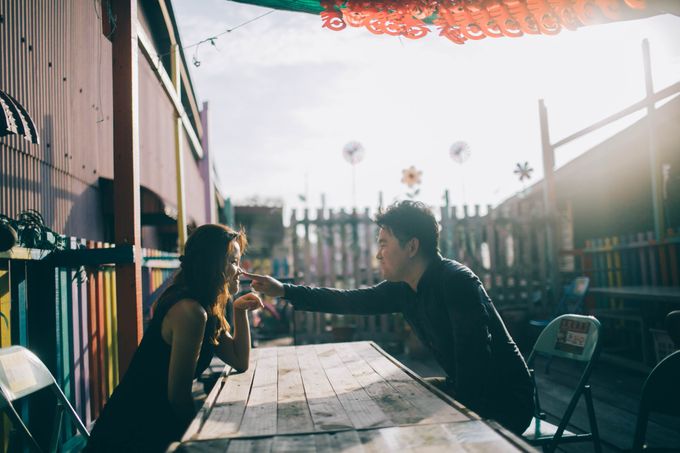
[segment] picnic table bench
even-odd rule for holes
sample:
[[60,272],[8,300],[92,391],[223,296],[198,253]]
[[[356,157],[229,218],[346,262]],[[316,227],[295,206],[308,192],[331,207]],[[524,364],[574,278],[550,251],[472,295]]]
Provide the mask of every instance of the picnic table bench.
[[680,287],[642,286],[623,286],[621,287],[591,287],[589,291],[591,294],[608,296],[623,299],[633,299],[643,301],[662,302],[675,303],[680,304]]
[[356,342],[255,349],[251,351],[250,367],[244,373],[236,373],[227,366],[180,442],[170,445],[170,452],[267,451],[333,451],[372,452],[424,450],[437,451],[516,452],[535,450],[495,422],[484,420],[419,377],[372,342]]
[[655,318],[662,319],[668,311],[672,310],[672,306],[680,306],[680,287],[674,286],[655,286],[641,285],[639,286],[604,287],[591,287],[588,292],[593,295],[606,297],[615,300],[627,300],[641,302],[637,307],[601,309],[596,309],[593,314],[599,318],[606,318],[635,321],[639,326],[641,343],[642,362],[638,362],[620,358],[606,352],[602,354],[603,358],[608,359],[622,365],[642,371],[648,372],[655,363],[649,355],[649,343],[647,337],[648,326],[650,319]]

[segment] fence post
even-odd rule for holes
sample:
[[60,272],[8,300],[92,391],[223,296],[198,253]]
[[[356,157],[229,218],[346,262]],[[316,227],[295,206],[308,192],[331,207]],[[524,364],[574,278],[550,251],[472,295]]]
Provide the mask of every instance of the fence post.
[[[57,304],[55,298],[55,268],[43,261],[29,261],[27,265],[27,299],[33,302],[27,305],[28,335],[28,346],[41,360],[55,377],[58,376],[57,353]],[[34,396],[29,404],[30,419],[29,426],[37,441],[42,445],[46,445],[52,434],[52,424],[56,409],[53,395],[40,392]]]
[[141,224],[139,170],[139,160],[138,77],[137,0],[122,0],[111,3],[114,15],[117,19],[115,32],[112,37],[113,107],[113,147],[115,151],[114,166],[114,201],[115,239],[117,244],[129,244],[134,247],[135,263],[117,265],[116,291],[120,296],[120,302],[117,306],[117,316],[121,330],[115,341],[119,343],[120,354],[118,367],[121,375],[125,372],[143,335],[141,284]]

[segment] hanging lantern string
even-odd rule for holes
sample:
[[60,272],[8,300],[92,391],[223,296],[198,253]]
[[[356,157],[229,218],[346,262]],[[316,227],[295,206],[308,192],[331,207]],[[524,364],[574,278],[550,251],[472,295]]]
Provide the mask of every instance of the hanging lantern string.
[[[254,22],[272,13],[278,11],[274,9],[248,20],[232,28],[229,28],[218,34],[203,39],[193,44],[182,47],[182,50],[190,49],[195,47],[196,49],[194,53],[193,62],[196,67],[200,66],[200,61],[197,57],[198,53],[198,48],[203,44],[209,42],[213,46],[217,48],[215,42],[218,38],[228,33],[230,33],[244,26]],[[162,58],[171,54],[173,50],[171,50],[162,54],[157,54],[158,63],[160,64]]]
[[[216,47],[215,41],[220,37],[263,18],[277,11],[275,8],[260,15],[239,24],[231,28],[226,29],[220,33],[203,39],[195,43],[182,47],[182,51],[196,47],[196,51],[194,55],[194,63],[196,66],[200,66],[200,60],[197,59],[198,47],[202,44],[209,42],[212,46]],[[159,64],[162,58],[171,54],[172,50],[162,54],[157,54]],[[291,6],[302,1],[300,0],[291,1]]]

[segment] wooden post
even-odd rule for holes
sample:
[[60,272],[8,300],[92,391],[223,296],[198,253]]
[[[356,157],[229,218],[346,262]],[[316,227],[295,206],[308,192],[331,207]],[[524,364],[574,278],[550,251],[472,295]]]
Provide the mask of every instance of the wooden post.
[[552,303],[556,303],[559,297],[560,286],[559,282],[558,259],[557,241],[556,232],[556,198],[554,172],[555,168],[554,149],[550,142],[547,110],[544,103],[543,99],[539,99],[539,112],[544,176],[543,191],[544,213],[546,220],[546,248],[548,275],[552,289]]
[[[59,302],[55,296],[57,288],[57,270],[44,260],[27,262],[26,279],[27,279],[26,300],[32,302],[27,304],[27,322],[28,336],[31,351],[35,353],[56,378],[60,367],[56,341],[59,332],[58,325],[58,318]],[[41,445],[47,445],[53,434],[52,425],[56,410],[53,395],[43,392],[39,392],[28,400],[30,416],[28,422],[29,429]]]
[[453,256],[451,252],[450,242],[449,238],[450,228],[449,224],[450,210],[450,206],[449,191],[447,188],[444,193],[444,205],[441,209],[441,222],[440,239],[440,251],[442,255],[449,258]]
[[370,286],[376,283],[375,275],[373,269],[373,261],[375,254],[375,245],[376,239],[375,230],[375,226],[370,216],[369,209],[365,207],[363,218],[364,225],[365,257],[366,264],[365,277],[366,285]]
[[310,268],[311,262],[311,254],[310,231],[309,211],[306,207],[303,212],[304,214],[303,226],[304,228],[304,258],[303,265],[304,279],[305,284],[309,284],[312,280],[311,279],[311,272]]
[[652,201],[655,239],[658,241],[663,240],[665,233],[665,223],[663,205],[661,182],[663,179],[660,173],[661,169],[658,160],[658,155],[657,142],[655,128],[655,107],[653,98],[654,92],[651,69],[649,41],[645,38],[642,43],[644,69],[645,73],[645,82],[647,102],[647,115],[648,141],[651,183]]
[[352,288],[357,288],[361,285],[360,262],[362,249],[359,236],[359,216],[356,208],[353,208],[350,218],[351,237],[352,267]]
[[[202,126],[203,132],[201,136],[201,143],[203,150],[203,158],[200,164],[201,173],[205,186],[205,205],[206,219],[207,223],[214,223],[218,220],[217,211],[217,204],[215,201],[215,191],[212,167],[212,157],[209,149],[208,130],[208,114],[209,106],[208,102],[203,102],[202,108],[200,112],[200,121]],[[181,119],[178,118],[181,124]]]
[[324,219],[324,211],[322,207],[317,210],[315,225],[316,225],[317,245],[316,268],[317,281],[316,283],[321,286],[328,286],[328,272],[327,267],[328,263],[327,254],[325,251],[326,231],[326,227]]
[[[175,112],[174,131],[176,174],[177,196],[177,208],[178,250],[180,254],[183,253],[187,237],[185,202],[184,177],[184,169],[182,139],[183,128],[180,114]],[[178,44],[172,44],[171,60],[172,80],[177,97],[181,100],[181,80],[180,69],[181,63]]]
[[493,209],[491,205],[488,205],[486,219],[486,240],[489,252],[488,282],[485,282],[487,291],[495,296],[496,290],[496,284],[495,282],[498,264],[497,261],[497,247],[496,232],[497,214]]
[[142,337],[141,263],[139,259],[141,252],[139,168],[138,111],[138,46],[136,29],[137,25],[137,0],[119,0],[111,3],[113,14],[117,19],[115,32],[112,39],[113,134],[114,148],[114,196],[115,240],[116,244],[131,244],[134,248],[136,258],[134,263],[118,265],[116,275],[116,293],[120,299],[117,305],[119,325],[118,339],[120,355],[119,371],[124,374]]

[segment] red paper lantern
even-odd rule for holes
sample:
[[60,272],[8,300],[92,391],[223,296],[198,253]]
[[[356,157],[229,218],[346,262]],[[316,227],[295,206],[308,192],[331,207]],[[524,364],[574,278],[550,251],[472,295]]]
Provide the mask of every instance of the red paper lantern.
[[364,27],[374,34],[385,34],[413,39],[422,38],[430,32],[428,22],[437,27],[440,35],[460,45],[469,40],[479,40],[488,37],[518,37],[528,34],[555,35],[563,29],[574,30],[585,25],[622,19],[625,10],[637,10],[646,8],[646,0],[401,0],[385,1],[323,0],[322,26],[337,31],[348,27]]

